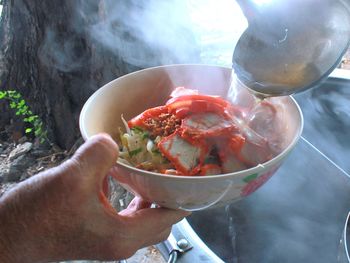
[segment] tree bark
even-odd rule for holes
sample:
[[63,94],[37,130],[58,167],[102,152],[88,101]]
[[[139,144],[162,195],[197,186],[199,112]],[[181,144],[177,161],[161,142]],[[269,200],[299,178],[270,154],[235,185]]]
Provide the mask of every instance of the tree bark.
[[[67,149],[71,147],[79,135],[78,124],[78,118],[82,105],[91,94],[104,84],[115,78],[140,68],[126,62],[123,55],[108,48],[91,35],[91,28],[98,23],[107,22],[110,10],[115,10],[117,5],[129,6],[122,0],[75,0],[53,0],[49,1],[33,0],[3,0],[3,8],[2,21],[0,29],[0,76],[1,90],[15,89],[21,93],[34,112],[40,116],[46,125],[51,140],[63,148]],[[132,40],[141,51],[151,57],[157,53],[149,47],[139,38],[131,33],[126,28],[121,39]],[[0,122],[2,128],[8,122],[11,116],[6,107],[2,104]],[[170,62],[177,62],[170,58]]]

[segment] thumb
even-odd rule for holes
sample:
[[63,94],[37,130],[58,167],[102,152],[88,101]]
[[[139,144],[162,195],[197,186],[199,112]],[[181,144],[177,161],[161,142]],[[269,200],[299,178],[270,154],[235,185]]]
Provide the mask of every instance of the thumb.
[[111,168],[117,161],[119,151],[118,146],[110,136],[106,134],[100,134],[92,137],[88,140],[78,149],[74,155],[71,160],[74,164],[78,166],[80,173],[84,176],[89,176],[95,178],[99,182],[101,182],[107,174]]

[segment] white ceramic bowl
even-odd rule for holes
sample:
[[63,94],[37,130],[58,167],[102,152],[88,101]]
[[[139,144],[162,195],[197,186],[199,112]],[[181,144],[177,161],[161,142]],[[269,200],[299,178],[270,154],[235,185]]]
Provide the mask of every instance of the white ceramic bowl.
[[[231,83],[231,68],[203,65],[171,65],[154,68],[150,68],[129,74],[112,81],[101,88],[92,95],[83,107],[80,117],[80,128],[83,138],[87,139],[93,135],[102,132],[108,133],[115,139],[118,135],[118,127],[123,127],[120,117],[122,113],[127,120],[152,107],[164,104],[172,90],[178,86],[196,89],[201,93],[226,97]],[[192,177],[186,176],[177,176],[158,174],[134,168],[118,162],[119,175],[116,179],[128,190],[148,201],[154,202],[164,207],[189,210],[198,210],[233,202],[253,192],[272,176],[295,145],[300,137],[303,125],[303,119],[301,111],[294,99],[290,97],[281,97],[287,108],[288,131],[290,139],[287,146],[283,152],[271,160],[261,165],[242,171],[221,175]]]

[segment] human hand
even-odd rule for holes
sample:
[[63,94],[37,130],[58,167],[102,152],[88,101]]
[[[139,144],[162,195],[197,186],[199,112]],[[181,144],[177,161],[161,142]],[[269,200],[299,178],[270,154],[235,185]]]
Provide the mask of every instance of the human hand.
[[163,208],[149,208],[150,204],[137,197],[131,202],[128,208],[118,213],[110,206],[103,192],[103,183],[107,174],[113,172],[113,168],[118,156],[118,148],[115,142],[107,135],[98,135],[93,137],[80,147],[73,157],[61,165],[33,177],[19,184],[0,199],[0,262],[39,262],[80,259],[113,260],[128,258],[140,248],[165,240],[170,232],[171,226],[186,216],[188,212]]

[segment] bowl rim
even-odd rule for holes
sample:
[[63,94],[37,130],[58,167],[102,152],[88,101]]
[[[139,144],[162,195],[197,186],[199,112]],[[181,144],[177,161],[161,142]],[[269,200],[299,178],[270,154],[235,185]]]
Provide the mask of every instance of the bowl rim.
[[347,214],[344,226],[343,233],[343,243],[346,257],[349,262],[350,262],[350,256],[348,248],[348,244],[347,239],[349,238],[347,232],[349,231],[350,223],[350,210]]
[[[248,169],[238,171],[230,173],[219,174],[207,176],[197,176],[175,175],[170,175],[147,171],[125,164],[119,161],[119,157],[116,163],[122,167],[132,170],[134,172],[148,176],[153,176],[163,178],[171,178],[181,180],[214,180],[218,178],[226,178],[239,176],[245,174],[259,174],[268,167],[272,166],[280,161],[293,149],[299,140],[301,136],[303,130],[304,124],[304,118],[300,106],[292,96],[293,95],[287,95],[289,96],[284,96],[289,98],[296,108],[300,120],[300,124],[297,132],[294,137],[292,141],[283,151],[273,158],[268,161]],[[82,137],[86,141],[89,137],[87,136],[87,132],[83,124],[86,114],[87,109],[91,103],[100,93],[114,85],[115,82],[118,82],[123,79],[146,71],[158,70],[163,68],[186,67],[197,67],[218,68],[222,70],[228,70],[232,71],[232,68],[227,67],[218,65],[202,64],[168,64],[170,65],[165,65],[147,68],[129,73],[115,79],[107,83],[100,88],[91,95],[88,100],[84,104],[79,117],[79,126]]]

